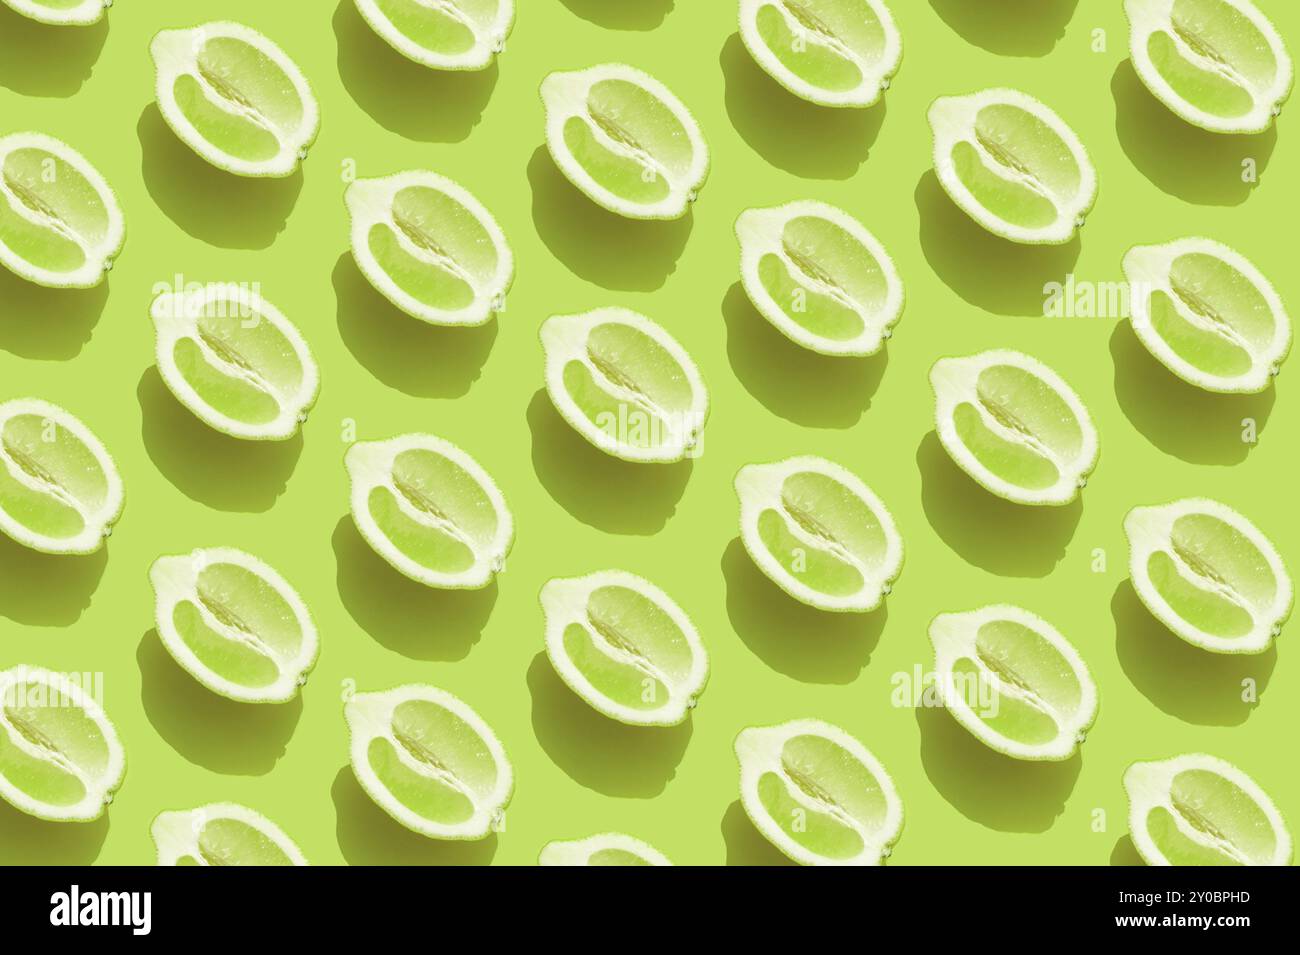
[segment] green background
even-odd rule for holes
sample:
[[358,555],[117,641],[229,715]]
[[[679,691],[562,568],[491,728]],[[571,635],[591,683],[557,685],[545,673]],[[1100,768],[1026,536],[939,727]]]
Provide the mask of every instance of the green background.
[[[486,74],[446,77],[405,62],[368,31],[349,1],[274,3],[263,0],[116,3],[104,24],[84,31],[37,27],[0,8],[0,132],[37,128],[74,144],[114,183],[128,222],[127,244],[106,284],[92,291],[43,291],[0,271],[0,398],[40,395],[78,414],[115,453],[127,490],[127,509],[106,550],[89,558],[42,557],[0,538],[0,662],[105,672],[106,705],[129,754],[126,781],[106,818],[88,825],[38,823],[0,803],[0,862],[151,863],[148,823],[159,810],[239,800],[278,820],[315,863],[532,863],[544,842],[616,828],[650,840],[679,863],[767,862],[777,858],[739,809],[732,741],[739,728],[813,715],[845,726],[890,768],[907,810],[893,863],[1091,863],[1132,862],[1120,776],[1129,761],[1204,750],[1237,762],[1300,821],[1300,779],[1293,758],[1300,672],[1285,633],[1278,652],[1237,660],[1186,647],[1144,613],[1128,584],[1121,520],[1129,507],[1191,494],[1218,497],[1255,519],[1297,569],[1300,535],[1293,497],[1298,396],[1287,375],[1262,397],[1220,398],[1185,388],[1145,354],[1123,321],[1042,318],[1042,284],[1074,271],[1082,281],[1116,281],[1128,246],[1202,233],[1238,247],[1297,302],[1292,212],[1300,205],[1296,116],[1260,137],[1216,137],[1180,123],[1144,91],[1127,61],[1127,32],[1119,0],[893,0],[904,60],[884,103],[868,111],[825,112],[785,94],[747,59],[726,0],[523,0],[508,50]],[[1052,619],[1085,656],[1101,689],[1100,717],[1080,756],[1059,765],[1020,764],[991,753],[940,710],[893,706],[891,677],[931,661],[925,626],[934,614],[1006,600]],[[302,438],[275,447],[235,442],[208,430],[172,399],[154,370],[151,290],[179,273],[188,281],[253,282],[304,331],[323,370],[322,395]],[[349,418],[362,439],[426,429],[465,447],[495,476],[517,517],[517,542],[500,583],[480,593],[440,593],[405,581],[370,552],[348,519],[342,433]],[[368,287],[349,257],[342,173],[348,159],[364,177],[424,166],[459,180],[495,213],[515,249],[519,273],[505,315],[483,330],[437,330],[403,317]],[[425,680],[462,696],[498,731],[517,772],[505,833],[478,844],[441,844],[404,831],[370,803],[350,776],[341,704],[343,680],[366,690]],[[545,397],[537,329],[544,317],[609,305],[637,308],[665,325],[697,359],[712,394],[703,458],[668,468],[625,464],[599,454],[564,425]],[[1056,249],[1014,247],[982,232],[944,197],[932,173],[926,108],[935,96],[999,85],[1022,87],[1052,105],[1087,143],[1100,174],[1100,197],[1079,241]],[[630,223],[602,213],[566,183],[545,154],[538,84],[547,71],[621,60],[655,73],[691,107],[712,146],[712,175],[690,217],[675,223]],[[886,608],[869,616],[821,614],[790,601],[754,569],[738,543],[732,476],[742,464],[804,453],[827,455],[859,473],[891,507],[907,545],[906,565]],[[1101,434],[1101,462],[1079,504],[1036,511],[998,502],[955,469],[934,439],[927,370],[936,358],[1003,346],[1024,349],[1057,369],[1086,400]],[[323,653],[300,702],[261,709],[218,700],[176,667],[153,634],[148,566],[157,555],[216,545],[244,547],[274,565],[300,590],[320,624]],[[596,714],[557,681],[543,655],[538,589],[546,579],[615,566],[652,578],[692,614],[712,654],[712,680],[690,723],[668,731],[621,727]],[[742,209],[800,198],[828,200],[859,216],[895,256],[909,301],[887,352],[867,360],[821,359],[787,342],[751,310],[738,286],[733,221]],[[214,19],[242,20],[279,42],[312,80],[324,125],[302,173],[280,182],[245,181],[208,167],[170,134],[153,105],[152,33]],[[1260,3],[1296,47],[1300,6],[1275,0]],[[1262,687],[1258,705],[1239,700],[1244,677]],[[1258,445],[1240,441],[1245,417],[1258,421]],[[1245,157],[1257,161],[1259,183],[1240,181]]]

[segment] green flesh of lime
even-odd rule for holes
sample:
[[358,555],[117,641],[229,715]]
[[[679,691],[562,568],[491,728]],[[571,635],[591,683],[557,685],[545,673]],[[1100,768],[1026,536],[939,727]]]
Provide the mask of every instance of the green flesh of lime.
[[401,290],[422,304],[444,311],[457,311],[468,307],[475,301],[475,289],[462,275],[448,268],[446,263],[432,262],[413,255],[402,246],[392,228],[385,224],[375,224],[369,231],[367,238],[370,253],[381,268]]
[[[801,80],[820,89],[832,92],[845,92],[855,89],[863,82],[862,70],[847,54],[846,49],[833,38],[802,26],[797,30],[792,30],[786,18],[775,7],[768,5],[760,8],[755,19],[758,32],[764,44],[784,67]],[[797,7],[791,2],[788,7]]]
[[463,53],[473,48],[475,41],[475,34],[465,19],[453,15],[445,10],[435,9],[417,0],[376,0],[375,6],[393,25],[399,32],[423,48],[443,55],[452,56]]
[[[8,689],[0,700],[0,712],[6,725],[0,726],[0,775],[32,798],[51,806],[73,806],[86,796],[85,786],[68,767],[74,766],[93,779],[107,769],[110,757],[108,743],[98,725],[83,710],[62,694],[42,683],[30,681]],[[17,735],[47,755],[34,756],[19,748],[12,734]]]
[[295,864],[274,841],[259,830],[243,822],[232,819],[214,819],[203,825],[198,840],[198,850],[205,862],[213,866],[287,866]]
[[[0,239],[12,252],[33,265],[56,273],[74,271],[87,261],[83,247],[103,241],[109,230],[109,211],[95,187],[73,166],[56,155],[40,148],[28,147],[14,150],[6,156],[0,174],[0,184],[7,195],[0,195]],[[19,208],[36,217],[36,222],[18,212]]]
[[591,866],[648,866],[652,864],[635,853],[626,850],[613,848],[595,850],[588,858],[587,864]]
[[[85,522],[74,502],[79,502],[83,510],[92,511],[102,506],[108,495],[108,479],[94,454],[69,430],[33,414],[22,414],[9,419],[0,430],[0,507],[14,519],[35,533],[58,539],[74,537],[84,529]],[[31,488],[14,477],[15,471],[35,481],[41,489]]]

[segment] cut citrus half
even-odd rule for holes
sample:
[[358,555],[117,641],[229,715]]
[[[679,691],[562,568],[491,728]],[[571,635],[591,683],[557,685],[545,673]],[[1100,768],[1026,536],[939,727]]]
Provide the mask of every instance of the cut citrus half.
[[514,537],[512,516],[494,481],[472,457],[452,444],[432,435],[408,434],[384,441],[358,442],[349,449],[344,460],[351,482],[351,511],[359,531],[377,553],[403,574],[427,586],[452,589],[485,588],[503,568]]
[[810,102],[829,107],[867,107],[877,102],[897,70],[902,56],[901,38],[888,9],[881,0],[740,0],[740,35],[751,56],[773,78],[792,93]]
[[200,290],[163,293],[150,308],[156,334],[156,354],[161,377],[178,400],[209,426],[234,437],[251,440],[285,440],[296,434],[319,394],[320,372],[301,333],[276,307],[243,285],[211,284]]
[[297,695],[319,653],[318,634],[307,608],[295,589],[275,570],[251,554],[231,548],[212,548],[156,559],[149,572],[155,594],[156,622],[162,643],[179,664],[209,690],[234,700],[251,703],[287,702]]
[[31,19],[45,24],[82,26],[98,23],[103,17],[113,0],[3,0],[6,6]]
[[116,731],[99,703],[78,680],[41,668],[22,665],[0,671],[0,796],[25,813],[50,821],[88,821],[101,817],[125,774],[125,755]]
[[1098,702],[1096,684],[1078,652],[1050,623],[1024,609],[998,604],[969,612],[940,614],[929,625],[929,636],[935,651],[935,686],[946,708],[967,729],[987,746],[1014,758],[1028,760],[1064,760],[1073,755],[1096,718]]
[[1130,550],[1129,564],[1133,587],[1147,609],[1177,636],[1196,646],[1218,653],[1260,653],[1266,651],[1291,613],[1294,591],[1287,569],[1272,542],[1246,517],[1216,500],[1188,498],[1163,505],[1133,508],[1125,518],[1124,527]]
[[1205,390],[1226,393],[1255,393],[1267,389],[1290,349],[1293,334],[1290,319],[1274,287],[1248,259],[1229,247],[1207,238],[1184,238],[1160,245],[1134,247],[1124,256],[1123,267],[1130,290],[1130,308],[1132,328],[1149,351],[1178,377]]
[[903,312],[904,289],[892,259],[881,243],[853,217],[831,205],[815,201],[796,201],[778,207],[748,209],[739,216],[735,228],[741,251],[741,276],[744,289],[757,310],[783,334],[805,348],[827,355],[864,356],[878,352]]
[[662,327],[637,312],[619,308],[603,308],[582,314],[550,317],[541,325],[540,336],[545,355],[545,386],[557,410],[582,436],[604,452],[629,461],[664,463],[699,455],[709,404],[708,394],[696,364],[683,347]]
[[576,578],[555,578],[544,584],[540,596],[545,618],[546,651],[557,673],[571,689],[602,714],[628,724],[656,726],[674,725],[685,721],[703,691],[709,675],[708,655],[696,629],[686,613],[662,590],[645,579],[623,571],[607,570]]
[[255,810],[234,803],[215,803],[189,810],[161,812],[151,824],[151,835],[157,848],[159,866],[305,866],[309,864],[296,844],[279,826]]
[[1082,400],[1054,371],[1032,357],[1010,350],[991,350],[970,357],[941,359],[931,368],[930,381],[936,400],[936,427],[941,443],[956,463],[991,493],[1017,503],[1031,505],[1062,505],[1074,500],[1095,466],[1099,453],[1097,432]]
[[1011,241],[1028,244],[1064,244],[1072,238],[1096,199],[1097,175],[1086,150],[1074,131],[1051,109],[1030,95],[1012,89],[990,89],[964,96],[941,97],[931,105],[928,115],[934,138],[934,167],[941,185],[957,205],[984,228]]
[[1130,835],[1144,861],[1154,866],[1286,866],[1292,861],[1293,840],[1276,805],[1257,783],[1235,765],[1206,754],[1185,754],[1165,760],[1133,763],[1124,774],[1123,783],[1129,802]]
[[513,25],[515,14],[515,0],[367,0],[354,0],[358,11],[374,31],[397,51],[412,61],[431,68],[445,70],[480,70],[489,66],[504,47]]
[[621,64],[606,64],[579,71],[550,73],[540,87],[545,110],[548,148],[556,164],[570,181],[597,204],[622,216],[639,219],[674,219],[685,216],[709,172],[709,153],[700,128],[686,106],[658,80],[633,67]]
[[247,26],[230,22],[211,22],[189,29],[160,31],[149,46],[155,64],[157,102],[163,118],[181,140],[212,165],[235,174],[252,177],[287,177],[294,172],[319,133],[319,106],[304,75],[283,50],[266,36]]
[[78,152],[58,139],[37,132],[22,132],[0,137],[0,263],[27,281],[53,288],[98,286],[126,239],[123,217],[114,192],[99,172]]
[[358,782],[378,806],[407,828],[431,838],[454,840],[481,839],[500,826],[513,790],[513,772],[503,748],[492,730],[471,707],[447,692],[425,685],[409,685],[383,692],[357,693],[345,704],[345,715],[351,734],[351,763]]
[[0,530],[28,548],[52,554],[88,554],[98,550],[122,512],[124,501],[122,482],[111,455],[89,429],[65,409],[38,399],[26,398],[0,403]]
[[344,196],[351,220],[351,248],[358,267],[380,293],[408,315],[435,325],[482,325],[505,307],[505,296],[514,279],[513,253],[494,217],[470,192],[447,178],[425,171],[410,171],[375,179],[359,179],[350,184]]
[[879,761],[856,739],[836,726],[815,719],[801,719],[770,727],[752,727],[742,730],[734,744],[740,768],[740,790],[743,808],[760,833],[792,860],[805,865],[880,865],[903,830],[903,806],[891,778]]
[[1290,94],[1293,82],[1293,65],[1278,31],[1251,0],[1125,0],[1125,12],[1130,25],[1130,50],[1135,71],[1154,96],[1185,121],[1216,133],[1259,133],[1268,128]]
[[890,512],[870,488],[855,475],[839,465],[820,457],[804,456],[768,464],[747,465],[739,470],[734,483],[740,503],[740,530],[744,547],[760,570],[795,599],[822,610],[865,612],[878,607],[902,569],[903,543]]
[[539,866],[672,866],[671,861],[658,850],[643,841],[622,833],[602,833],[578,840],[549,842],[542,849],[539,858]]

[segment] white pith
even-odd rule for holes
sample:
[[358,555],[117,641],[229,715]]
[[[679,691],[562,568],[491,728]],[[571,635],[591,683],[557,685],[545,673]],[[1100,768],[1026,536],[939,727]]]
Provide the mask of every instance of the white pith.
[[[542,324],[540,332],[545,358],[545,380],[548,393],[556,408],[571,426],[602,451],[624,460],[655,463],[678,462],[696,450],[709,412],[708,393],[697,365],[686,350],[661,326],[640,314],[623,308],[603,308],[582,314],[551,317]],[[606,324],[622,324],[647,335],[669,353],[679,367],[691,390],[693,401],[686,412],[674,412],[654,406],[647,397],[612,380],[591,361],[587,346],[591,331]],[[663,423],[669,439],[652,447],[639,447],[603,430],[580,409],[564,385],[564,368],[571,360],[584,364],[596,383],[622,403]]]
[[652,866],[669,866],[674,865],[665,855],[646,842],[626,834],[609,832],[598,834],[583,839],[567,841],[558,840],[546,843],[539,856],[539,866],[587,866],[591,857],[598,852],[608,850],[620,851],[633,854]]
[[[936,400],[935,420],[938,437],[953,460],[977,482],[995,495],[1017,503],[1029,505],[1064,505],[1074,500],[1087,476],[1096,467],[1099,451],[1098,435],[1085,405],[1069,385],[1050,368],[1028,355],[1010,350],[991,350],[969,357],[939,359],[931,369],[929,377]],[[1044,444],[1021,432],[1004,426],[989,413],[977,396],[977,384],[980,373],[988,368],[1001,365],[1012,366],[1028,372],[1049,386],[1063,399],[1079,425],[1082,439],[1080,448],[1072,459],[1065,459]],[[1034,490],[1020,487],[996,476],[969,450],[958,434],[954,422],[955,408],[963,403],[972,405],[977,411],[984,426],[1005,440],[1027,446],[1052,462],[1058,470],[1057,482],[1048,488]]]
[[200,850],[199,839],[203,827],[208,823],[221,820],[234,820],[258,831],[276,845],[291,861],[294,866],[305,866],[309,865],[299,847],[276,823],[252,809],[235,803],[214,803],[190,810],[164,811],[153,820],[150,831],[158,853],[157,866],[176,866],[182,858],[192,858],[200,867],[213,865]]
[[91,184],[105,208],[108,221],[105,237],[92,243],[61,221],[38,213],[14,195],[4,177],[0,175],[0,201],[6,202],[16,215],[76,243],[82,251],[86,260],[75,271],[59,272],[36,266],[20,256],[0,240],[0,263],[22,277],[39,285],[54,288],[87,288],[100,284],[125,241],[125,226],[122,212],[113,189],[93,165],[71,146],[53,137],[38,132],[21,132],[0,137],[0,170],[9,154],[20,149],[38,149],[54,156],[72,167]]
[[[740,522],[741,538],[746,550],[763,573],[795,599],[819,609],[841,612],[868,612],[878,607],[901,571],[903,560],[903,543],[891,513],[873,491],[854,474],[834,462],[816,456],[801,456],[769,464],[748,465],[740,469],[734,481],[740,504]],[[886,552],[878,567],[872,568],[841,546],[813,536],[788,515],[782,499],[782,488],[787,477],[805,471],[830,477],[867,505],[880,525],[887,542]],[[813,589],[790,574],[766,547],[759,533],[758,518],[765,510],[775,510],[784,522],[790,534],[816,550],[830,550],[841,560],[854,566],[863,577],[863,586],[857,593],[843,596],[832,596]]]
[[124,496],[121,479],[111,455],[95,435],[79,420],[66,410],[40,399],[24,398],[0,403],[0,434],[10,418],[26,415],[37,415],[57,429],[68,431],[92,453],[105,477],[106,491],[104,502],[92,511],[61,487],[53,488],[31,475],[13,462],[4,445],[0,442],[0,466],[5,467],[14,480],[37,492],[55,497],[64,504],[78,511],[84,522],[83,531],[71,538],[56,538],[32,532],[0,506],[0,530],[21,544],[38,551],[54,554],[88,554],[99,550],[123,510]]
[[[1270,540],[1246,517],[1221,502],[1203,498],[1186,498],[1163,505],[1133,508],[1125,517],[1124,528],[1130,549],[1129,568],[1134,589],[1147,609],[1172,632],[1191,644],[1217,653],[1234,654],[1262,653],[1272,644],[1274,637],[1290,614],[1294,596],[1293,584],[1283,561]],[[1232,527],[1250,541],[1263,557],[1277,584],[1273,602],[1267,608],[1256,608],[1221,581],[1212,581],[1194,572],[1173,548],[1170,535],[1177,519],[1188,514],[1206,514]],[[1185,580],[1202,590],[1208,590],[1236,604],[1252,616],[1254,627],[1248,634],[1237,637],[1223,637],[1207,633],[1177,613],[1151,581],[1148,570],[1149,559],[1157,550],[1165,553]]]
[[[755,308],[780,331],[797,344],[825,355],[865,356],[877,353],[901,316],[904,304],[904,288],[892,258],[882,244],[858,220],[836,207],[817,201],[795,201],[781,206],[745,210],[737,220],[735,230],[740,245],[742,284]],[[884,276],[887,287],[886,301],[876,312],[870,312],[840,289],[803,272],[786,253],[783,240],[784,227],[792,220],[803,217],[820,218],[829,221],[856,239],[873,258]],[[759,264],[767,253],[776,255],[799,281],[836,300],[860,315],[864,330],[854,339],[835,340],[819,336],[792,319],[784,307],[771,296],[759,276]]]
[[2,0],[13,10],[40,23],[63,26],[85,26],[97,23],[104,17],[111,0],[83,0],[79,5],[66,9],[56,9],[28,0]]
[[455,0],[414,0],[419,4],[444,13],[460,22],[475,35],[475,43],[469,50],[455,54],[445,54],[426,48],[400,31],[380,9],[374,0],[354,0],[358,12],[373,30],[392,47],[410,60],[433,69],[457,71],[481,70],[491,65],[496,54],[502,50],[513,25],[515,14],[514,0],[500,0],[496,15],[490,22],[480,23],[459,7]]
[[[431,838],[450,840],[471,840],[485,838],[498,823],[513,792],[513,770],[500,742],[493,731],[471,707],[451,694],[428,685],[407,685],[386,691],[355,694],[345,705],[345,718],[349,728],[351,764],[358,782],[376,804],[396,820],[411,830]],[[496,781],[489,794],[476,793],[448,771],[437,773],[428,765],[414,758],[393,733],[392,716],[397,705],[410,700],[421,700],[433,703],[454,714],[477,733],[497,767]],[[404,766],[414,772],[458,789],[473,804],[473,813],[467,821],[453,825],[443,824],[419,815],[399,801],[377,777],[369,763],[368,750],[371,741],[381,737],[387,740]]]
[[[545,619],[545,640],[548,657],[559,675],[570,688],[602,714],[628,724],[654,726],[676,725],[685,720],[707,683],[709,672],[708,656],[698,632],[689,617],[672,598],[654,584],[634,574],[616,570],[606,570],[575,578],[554,578],[544,585],[539,596]],[[590,596],[600,587],[623,587],[638,592],[664,611],[680,631],[691,651],[692,663],[689,673],[683,678],[675,679],[657,669],[652,662],[612,645],[595,633],[589,621],[588,604]],[[613,661],[641,670],[665,685],[670,698],[655,710],[639,709],[619,704],[598,690],[574,663],[565,650],[563,637],[566,627],[575,623],[582,625],[593,638],[593,644]]]
[[[472,193],[451,180],[430,171],[412,170],[381,178],[356,180],[346,189],[345,200],[350,218],[351,248],[358,267],[381,294],[408,315],[434,325],[481,325],[487,322],[503,307],[504,297],[514,279],[514,260],[512,251],[497,221]],[[395,222],[392,207],[395,196],[407,187],[426,187],[443,193],[472,214],[490,235],[497,258],[497,271],[487,283],[479,281],[448,256],[439,257],[415,244]],[[459,277],[475,291],[474,301],[463,309],[452,311],[439,309],[419,301],[400,288],[377,261],[370,249],[369,232],[373,226],[382,223],[391,229],[400,247],[414,258],[441,266]]]

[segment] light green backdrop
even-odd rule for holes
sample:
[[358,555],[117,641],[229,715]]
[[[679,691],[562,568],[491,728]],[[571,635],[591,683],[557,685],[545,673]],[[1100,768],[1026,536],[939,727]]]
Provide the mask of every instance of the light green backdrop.
[[[1300,681],[1290,632],[1277,652],[1238,661],[1185,647],[1145,615],[1128,584],[1121,520],[1129,506],[1193,494],[1221,497],[1266,527],[1295,570],[1300,568],[1295,498],[1296,368],[1260,398],[1215,398],[1179,385],[1114,320],[1041,318],[1042,284],[1073,270],[1084,281],[1115,281],[1129,245],[1204,233],[1240,248],[1298,302],[1292,215],[1300,203],[1298,115],[1261,137],[1213,137],[1180,123],[1146,94],[1129,66],[1119,0],[892,0],[906,52],[884,107],[833,113],[797,102],[758,71],[739,44],[730,0],[523,0],[508,52],[483,76],[440,76],[405,62],[369,33],[349,1],[122,0],[102,27],[59,34],[0,10],[0,131],[42,129],[79,147],[116,187],[128,221],[127,245],[106,286],[89,292],[43,292],[0,271],[0,398],[38,394],[79,414],[115,453],[127,486],[127,509],[105,553],[88,558],[44,558],[0,539],[0,661],[106,673],[106,705],[128,749],[128,777],[106,820],[86,826],[37,823],[0,804],[0,861],[150,863],[153,814],[222,799],[245,802],[281,822],[315,863],[532,862],[544,841],[618,828],[652,841],[679,863],[766,862],[776,857],[739,810],[732,739],[742,726],[816,715],[856,733],[892,771],[907,811],[894,863],[1099,863],[1131,860],[1120,775],[1129,761],[1203,749],[1240,763],[1300,822],[1300,778],[1293,759]],[[1060,765],[1019,764],[994,755],[940,711],[893,707],[891,678],[931,659],[924,628],[934,613],[1015,601],[1050,618],[1081,649],[1101,688],[1100,718],[1080,757]],[[150,290],[179,272],[186,280],[254,282],[305,332],[323,369],[323,393],[301,440],[270,448],[220,438],[175,404],[153,368]],[[368,551],[348,520],[342,427],[350,418],[364,439],[426,429],[464,446],[496,477],[517,516],[518,540],[500,585],[479,594],[442,594],[406,582]],[[463,182],[493,210],[517,251],[518,277],[505,315],[484,330],[432,330],[398,314],[363,281],[348,255],[342,172],[349,159],[363,177],[425,166]],[[349,772],[339,687],[350,678],[363,690],[426,680],[464,697],[498,730],[518,773],[506,832],[482,844],[443,845],[406,832],[370,804]],[[543,392],[537,328],[545,316],[614,304],[640,309],[666,326],[698,359],[714,400],[702,459],[668,468],[620,464],[585,445],[553,412]],[[935,96],[993,85],[1021,86],[1054,106],[1088,144],[1100,174],[1100,198],[1079,241],[1059,249],[1016,248],[984,234],[949,203],[932,177],[926,107]],[[537,591],[546,578],[618,565],[654,579],[692,614],[712,653],[713,677],[692,722],[673,730],[624,729],[592,712],[557,681],[543,655]],[[693,109],[713,148],[713,174],[690,218],[670,225],[622,222],[600,212],[565,182],[544,153],[538,84],[547,71],[622,60],[657,74]],[[926,371],[936,358],[999,346],[1020,347],[1057,368],[1089,404],[1101,434],[1102,460],[1079,505],[1033,511],[998,502],[954,469],[934,439]],[[891,507],[907,543],[907,564],[886,609],[867,617],[824,615],[793,603],[756,572],[738,545],[732,475],[744,462],[819,453],[857,470]],[[820,359],[788,343],[752,312],[739,288],[732,222],[745,207],[807,197],[831,201],[858,215],[895,255],[909,301],[886,355],[863,361]],[[155,556],[223,543],[258,553],[298,587],[321,624],[323,654],[300,703],[255,709],[217,699],[176,668],[154,636],[147,568]],[[209,168],[172,137],[154,108],[148,42],[155,30],[225,18],[250,23],[279,42],[309,76],[323,107],[323,129],[302,174],[283,182],[247,182]],[[1261,3],[1297,47],[1300,9],[1287,0]],[[1257,706],[1239,701],[1247,676],[1262,690]],[[1256,447],[1239,440],[1247,416],[1260,426]],[[1256,160],[1259,184],[1241,182],[1242,159]]]

